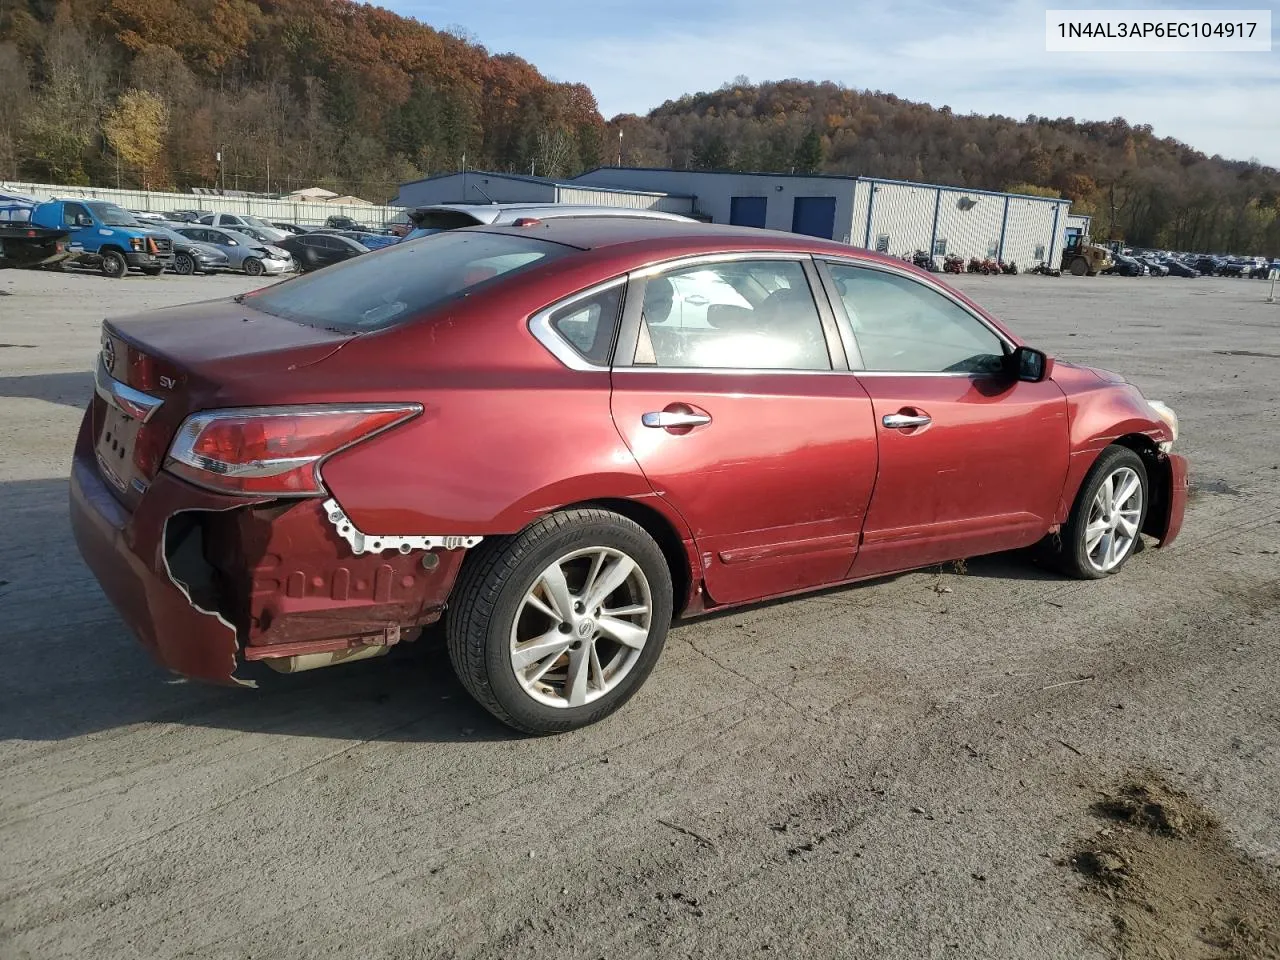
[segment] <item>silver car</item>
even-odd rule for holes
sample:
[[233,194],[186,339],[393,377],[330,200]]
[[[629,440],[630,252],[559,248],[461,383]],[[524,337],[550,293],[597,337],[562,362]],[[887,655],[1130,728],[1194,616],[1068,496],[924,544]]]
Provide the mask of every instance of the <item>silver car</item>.
[[404,240],[410,240],[447,230],[480,225],[508,225],[520,220],[539,220],[570,217],[597,217],[604,216],[640,219],[694,222],[692,218],[663,211],[606,206],[534,202],[480,204],[446,203],[420,207],[406,214],[413,229],[404,236]]
[[219,227],[200,225],[183,224],[175,227],[176,231],[189,239],[218,246],[229,257],[230,269],[243,272],[251,276],[276,275],[295,270],[296,266],[289,252],[270,244],[266,244],[239,232]]

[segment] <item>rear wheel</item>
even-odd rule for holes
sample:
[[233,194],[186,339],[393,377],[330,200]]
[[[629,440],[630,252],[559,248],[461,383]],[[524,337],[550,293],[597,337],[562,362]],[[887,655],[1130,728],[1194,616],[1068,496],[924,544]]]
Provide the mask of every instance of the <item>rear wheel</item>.
[[1097,579],[1117,573],[1139,546],[1148,503],[1148,476],[1142,458],[1130,448],[1113,445],[1104,450],[1085,477],[1067,523],[1062,531],[1057,557],[1058,566],[1067,574],[1082,579]]
[[195,271],[195,262],[193,257],[189,253],[180,252],[175,256],[174,269],[176,274],[183,275],[192,275]]
[[111,278],[124,278],[128,272],[128,265],[123,255],[115,251],[106,251],[101,254],[100,270],[104,275]]
[[562,732],[596,722],[622,706],[644,682],[662,651],[672,613],[672,578],[661,550],[643,528],[627,518],[601,509],[579,509],[548,515],[514,537],[485,542],[470,555],[452,594],[447,626],[450,656],[460,680],[475,699],[504,723],[523,732],[538,734]]
[[248,275],[254,277],[261,276],[264,272],[264,266],[261,260],[254,258],[249,258],[244,261],[243,266],[244,272]]

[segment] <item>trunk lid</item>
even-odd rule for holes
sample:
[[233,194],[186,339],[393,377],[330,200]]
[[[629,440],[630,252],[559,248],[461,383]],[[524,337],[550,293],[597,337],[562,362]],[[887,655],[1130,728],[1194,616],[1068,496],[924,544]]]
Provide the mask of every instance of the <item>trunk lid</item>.
[[189,413],[217,407],[252,405],[261,401],[261,389],[268,387],[277,394],[286,389],[291,375],[328,357],[353,339],[352,335],[315,328],[265,314],[232,300],[184,305],[136,317],[107,320],[103,323],[101,355],[97,364],[95,394],[91,404],[94,445],[99,471],[116,498],[132,511],[162,464],[175,432]]

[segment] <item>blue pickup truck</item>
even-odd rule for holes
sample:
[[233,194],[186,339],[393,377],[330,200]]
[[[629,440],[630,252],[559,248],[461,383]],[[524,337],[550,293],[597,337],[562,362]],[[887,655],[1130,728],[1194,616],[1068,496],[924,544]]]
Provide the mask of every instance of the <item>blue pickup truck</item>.
[[173,263],[174,255],[171,239],[149,230],[129,213],[114,204],[95,200],[67,199],[43,202],[33,207],[29,222],[37,226],[69,230],[70,248],[77,264],[98,268],[105,276],[123,279],[133,268],[149,276],[157,276]]

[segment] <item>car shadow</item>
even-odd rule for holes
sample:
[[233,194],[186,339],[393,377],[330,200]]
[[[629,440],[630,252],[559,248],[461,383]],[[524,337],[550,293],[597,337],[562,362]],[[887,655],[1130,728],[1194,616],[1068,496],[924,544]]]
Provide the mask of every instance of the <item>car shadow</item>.
[[139,724],[170,724],[320,738],[422,742],[461,742],[514,739],[518,737],[475,703],[457,681],[438,633],[401,646],[386,657],[293,676],[270,676],[260,689],[218,687],[185,681],[160,668],[127,630],[80,559],[71,534],[67,510],[68,482],[61,479],[0,483],[0,510],[6,518],[6,536],[0,544],[0,623],[4,623],[5,667],[0,673],[0,739],[20,741],[58,741]]
[[[67,508],[68,482],[61,479],[0,483],[0,510],[6,518],[6,536],[0,544],[0,623],[4,623],[5,667],[0,673],[0,739],[34,742],[64,740],[140,724],[173,725],[329,739],[428,742],[506,741],[520,738],[475,703],[456,679],[438,630],[398,647],[387,657],[291,676],[273,676],[259,689],[219,687],[184,681],[159,668],[127,630],[80,559],[70,531]],[[1057,579],[1012,554],[968,561],[967,575],[1012,579]],[[844,593],[897,579],[893,576],[818,592],[818,596]],[[787,601],[779,600],[726,610],[726,614],[765,609]],[[680,622],[678,630],[699,623],[699,618]]]
[[0,376],[0,398],[31,398],[82,409],[86,406],[94,391],[94,376],[90,371],[9,376]]

